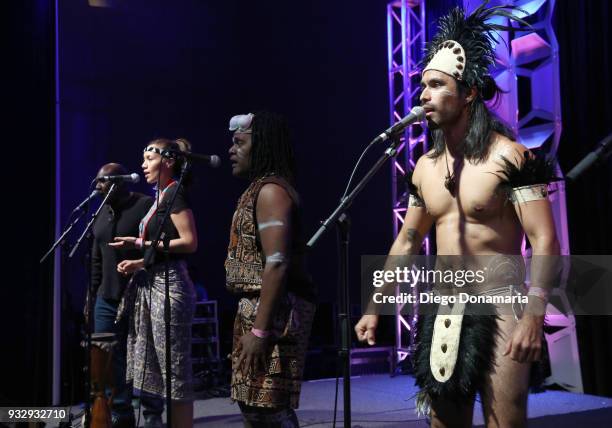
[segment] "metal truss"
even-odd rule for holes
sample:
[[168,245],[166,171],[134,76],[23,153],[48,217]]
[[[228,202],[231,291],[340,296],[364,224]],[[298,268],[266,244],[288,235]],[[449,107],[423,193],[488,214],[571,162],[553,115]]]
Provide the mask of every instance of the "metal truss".
[[[425,22],[425,0],[398,0],[388,3],[387,8],[389,99],[390,122],[395,123],[409,113],[412,106],[419,105],[420,79],[419,63],[423,57],[426,39]],[[407,128],[401,137],[398,153],[391,166],[392,205],[394,237],[400,229],[407,209],[407,199],[406,178],[420,156],[427,151],[427,133],[423,126],[415,125]],[[396,340],[397,362],[403,361],[410,353],[410,346],[413,342],[413,320],[401,314],[402,308],[398,307],[396,313]],[[429,239],[426,237],[424,244],[426,254],[429,254]]]

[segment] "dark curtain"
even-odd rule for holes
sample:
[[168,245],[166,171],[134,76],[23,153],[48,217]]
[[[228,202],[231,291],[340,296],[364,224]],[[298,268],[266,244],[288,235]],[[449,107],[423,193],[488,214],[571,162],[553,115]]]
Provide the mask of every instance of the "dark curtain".
[[2,234],[2,283],[0,287],[0,319],[2,343],[2,370],[0,380],[0,406],[19,405],[48,405],[51,401],[51,369],[52,259],[44,265],[39,265],[39,260],[53,239],[55,186],[54,173],[54,0],[13,0],[1,2],[0,9],[4,42],[9,44],[3,51],[2,130],[2,203],[3,207]]
[[[189,257],[210,297],[219,302],[221,355],[229,353],[235,298],[225,290],[225,261],[230,223],[236,201],[248,183],[231,177],[227,153],[231,140],[227,128],[228,118],[237,113],[263,109],[277,110],[288,116],[298,163],[297,187],[303,203],[304,234],[311,235],[338,202],[354,163],[368,141],[388,125],[387,97],[386,0],[361,2],[316,0],[297,4],[280,0],[257,2],[244,0],[156,2],[135,0],[124,2],[58,1],[61,114],[61,193],[60,219],[63,223],[74,206],[88,194],[88,183],[102,164],[112,161],[122,162],[129,171],[141,172],[142,150],[149,140],[161,136],[189,138],[196,152],[221,155],[223,165],[216,170],[194,165],[194,186],[190,189],[200,244],[197,252]],[[388,166],[377,174],[351,208],[351,284],[354,296],[359,289],[360,255],[388,252],[392,230]],[[74,402],[81,397],[82,351],[78,348],[86,275],[82,262],[85,244],[62,271],[65,302],[62,313],[64,401]],[[332,230],[309,255],[309,268],[320,292],[320,304],[311,344],[315,347],[332,346],[337,275],[336,240]],[[371,165],[384,149],[381,145],[370,152],[363,165]],[[149,193],[152,187],[142,182],[132,188]],[[106,4],[111,7],[89,7],[92,3]],[[393,341],[392,329],[388,329],[389,342]]]
[[[595,149],[598,142],[612,132],[612,97],[610,23],[612,6],[608,0],[585,1],[557,0],[554,24],[560,48],[561,90],[563,130],[558,156],[565,174],[591,151]],[[576,183],[567,185],[567,201],[569,222],[570,246],[572,254],[612,254],[612,230],[610,223],[612,212],[612,164],[608,162],[587,172]],[[577,329],[584,388],[586,393],[612,396],[612,316],[584,316],[577,319]]]

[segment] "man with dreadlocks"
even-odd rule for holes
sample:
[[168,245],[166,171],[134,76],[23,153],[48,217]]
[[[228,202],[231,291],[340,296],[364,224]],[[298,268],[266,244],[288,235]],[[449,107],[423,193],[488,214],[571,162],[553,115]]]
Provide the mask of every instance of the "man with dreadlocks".
[[[420,98],[433,140],[433,148],[418,160],[412,176],[412,189],[404,224],[390,251],[390,255],[418,255],[424,237],[435,223],[437,255],[456,255],[467,261],[482,255],[509,257],[520,254],[524,233],[529,239],[534,256],[559,255],[559,249],[551,208],[547,196],[547,183],[552,180],[550,163],[536,159],[524,146],[516,142],[511,131],[492,115],[485,103],[501,93],[487,69],[494,63],[493,32],[511,29],[507,26],[488,23],[491,18],[504,18],[527,24],[512,13],[512,7],[486,7],[486,2],[468,16],[458,7],[440,20],[438,33],[428,47],[421,81],[422,91]],[[414,358],[416,381],[420,388],[416,408],[430,416],[433,427],[471,426],[475,395],[480,392],[486,426],[518,427],[526,425],[526,409],[531,363],[540,359],[542,332],[546,302],[551,282],[545,267],[535,266],[532,260],[531,279],[527,304],[522,311],[501,315],[477,316],[463,315],[465,305],[439,306],[436,313],[419,317],[416,348]],[[378,314],[366,314],[355,327],[359,339],[374,345]],[[522,283],[509,286],[506,282],[507,293]]]
[[233,133],[232,145],[229,151],[233,175],[250,180],[250,184],[239,200],[232,222],[227,259],[225,263],[227,289],[240,297],[234,328],[231,397],[238,402],[247,427],[298,427],[298,422],[294,409],[298,407],[305,356],[315,309],[315,292],[313,284],[304,267],[304,242],[301,235],[299,197],[292,185],[294,177],[294,159],[286,121],[279,115],[267,112],[233,116],[228,127]]

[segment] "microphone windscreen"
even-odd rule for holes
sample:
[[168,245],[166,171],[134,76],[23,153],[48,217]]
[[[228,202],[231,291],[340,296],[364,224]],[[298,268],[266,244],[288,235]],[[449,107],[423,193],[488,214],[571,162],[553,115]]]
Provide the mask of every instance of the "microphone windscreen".
[[411,113],[415,114],[420,122],[421,121],[425,118],[425,112],[423,107],[419,106],[415,106],[411,109]]
[[219,156],[215,155],[211,155],[210,158],[210,166],[214,168],[216,168],[220,166],[221,164],[221,160]]

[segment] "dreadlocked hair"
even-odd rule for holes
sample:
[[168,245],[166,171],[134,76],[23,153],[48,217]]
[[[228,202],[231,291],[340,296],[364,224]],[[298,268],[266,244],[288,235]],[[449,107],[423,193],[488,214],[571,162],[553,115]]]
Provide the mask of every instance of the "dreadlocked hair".
[[268,175],[275,174],[285,179],[290,182],[294,182],[295,178],[295,161],[293,148],[291,144],[288,125],[286,119],[280,115],[275,113],[262,111],[254,113],[252,129],[251,173],[251,179],[259,178]]
[[[171,152],[180,153],[180,152],[191,153],[191,144],[187,139],[180,138],[173,140],[165,138],[159,138],[150,142],[149,145],[154,145],[163,150],[167,150]],[[181,175],[181,171],[186,159],[180,156],[171,157],[174,161],[172,172],[173,177],[177,177]],[[192,177],[191,172],[189,169],[184,177],[182,184],[186,187],[192,183]]]
[[[496,42],[495,33],[502,31],[513,31],[517,29],[510,25],[495,24],[488,21],[496,17],[502,17],[529,27],[528,23],[514,14],[514,10],[525,14],[525,11],[512,5],[503,5],[486,8],[490,0],[486,0],[467,18],[464,10],[458,7],[451,10],[449,14],[440,19],[438,32],[427,46],[423,63],[428,64],[447,40],[454,40],[463,47],[466,56],[465,67],[461,79],[457,81],[460,95],[463,96],[474,86],[478,93],[470,105],[468,127],[464,148],[464,156],[471,161],[477,163],[486,161],[493,138],[493,133],[498,133],[516,142],[514,132],[488,109],[484,102],[494,100],[495,105],[503,92],[489,73],[489,67],[495,64],[494,42]],[[445,145],[442,130],[431,130],[434,150],[428,157],[435,158],[444,153]]]

